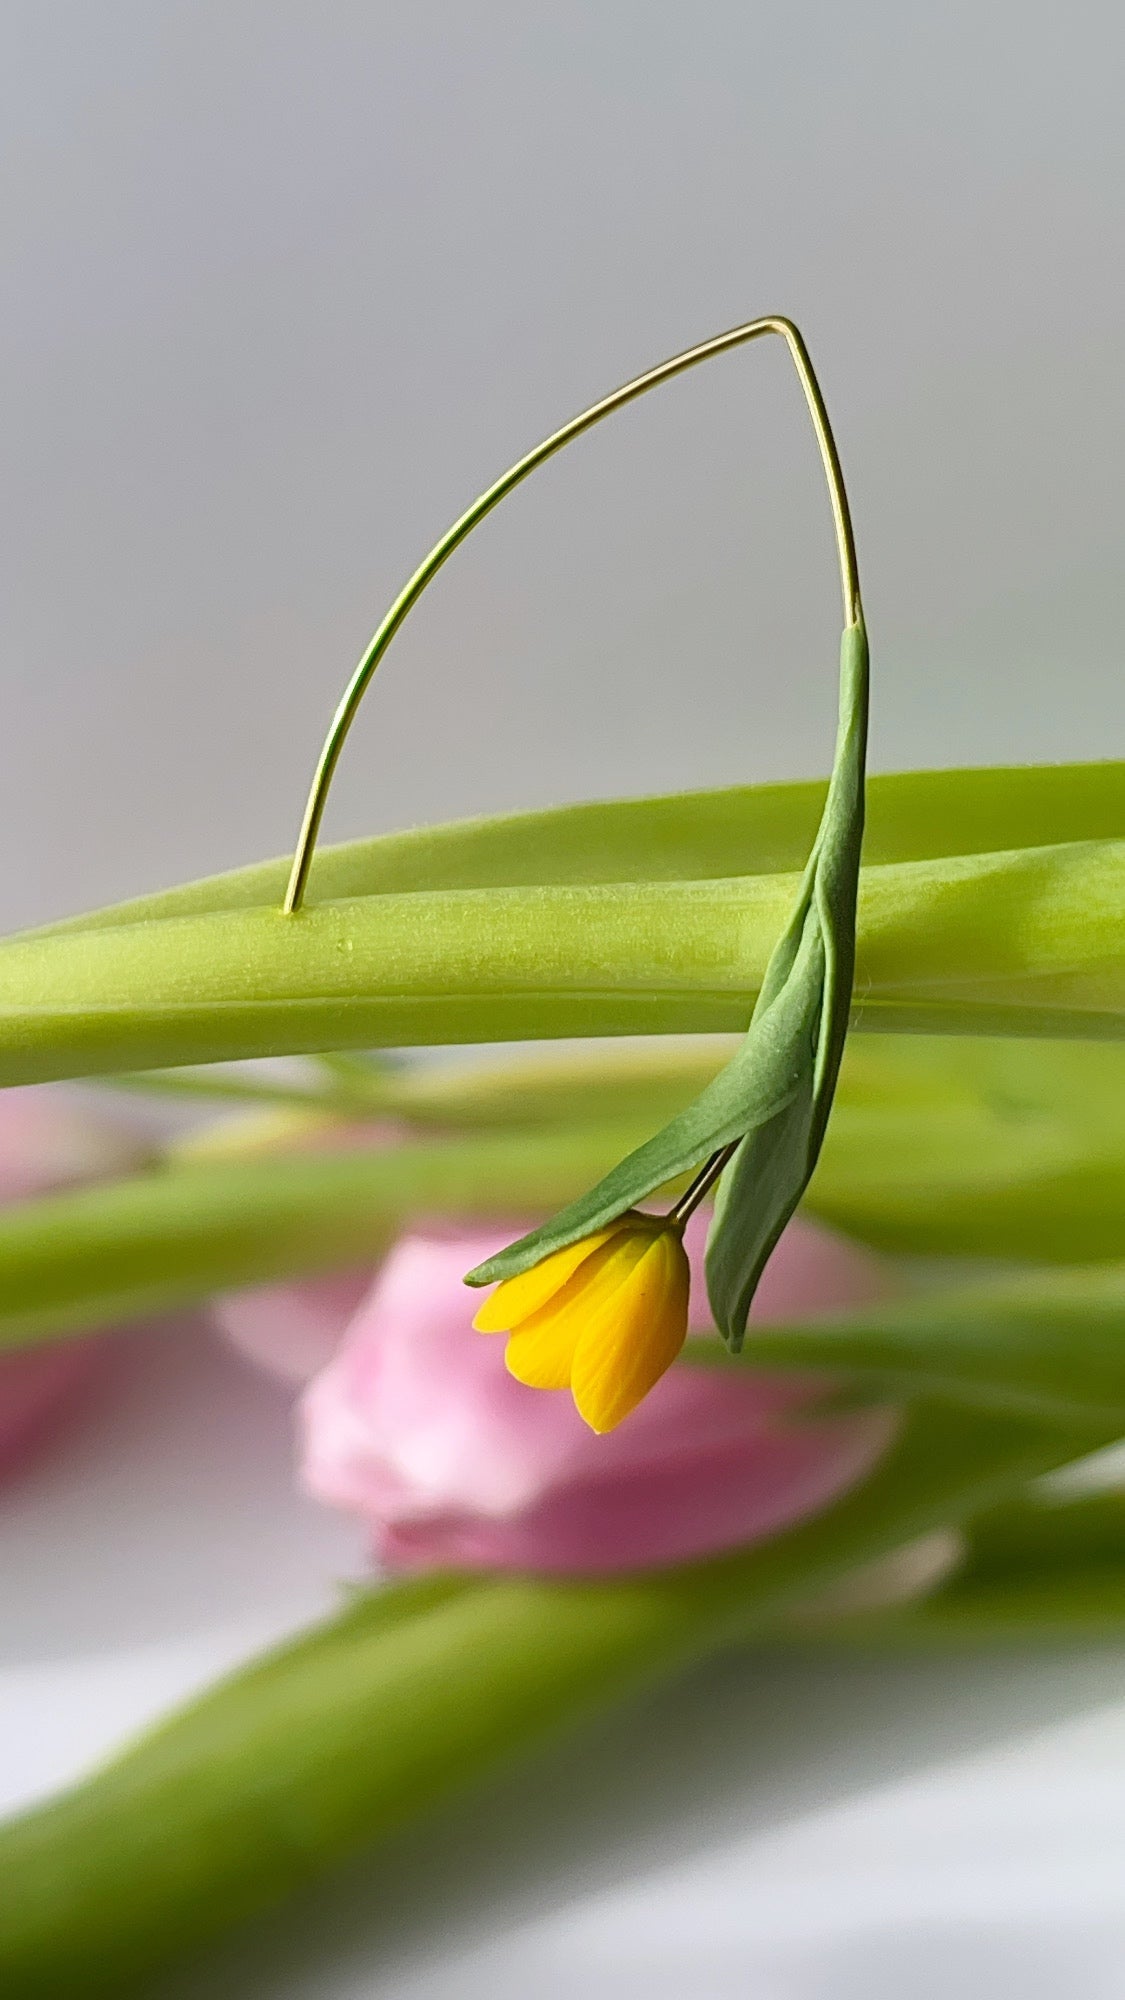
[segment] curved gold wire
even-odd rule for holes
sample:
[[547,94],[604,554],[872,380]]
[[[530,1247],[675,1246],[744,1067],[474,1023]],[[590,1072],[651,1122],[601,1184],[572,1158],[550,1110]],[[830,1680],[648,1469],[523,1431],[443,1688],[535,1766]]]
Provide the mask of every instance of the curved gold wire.
[[390,643],[419,597],[454,551],[486,516],[535,469],[595,424],[658,385],[719,354],[769,333],[783,338],[800,381],[814,429],[831,500],[846,626],[857,622],[860,615],[858,571],[851,518],[840,461],[823,397],[801,334],[789,319],[771,315],[738,326],[676,355],[630,381],[582,412],[514,464],[457,519],[413,574],[384,617],[357,666],[337,710],[320,755],[306,807],[283,906],[284,914],[296,914],[301,907],[328,792],[346,738],[369,682]]

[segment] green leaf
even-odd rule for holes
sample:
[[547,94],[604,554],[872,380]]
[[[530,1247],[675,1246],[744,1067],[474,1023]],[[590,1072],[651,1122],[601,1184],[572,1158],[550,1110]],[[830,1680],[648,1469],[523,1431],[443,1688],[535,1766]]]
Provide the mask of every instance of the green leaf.
[[632,1152],[593,1188],[550,1220],[470,1273],[466,1282],[482,1286],[531,1267],[547,1254],[592,1232],[637,1202],[696,1166],[702,1157],[742,1135],[747,1117],[770,1118],[791,1101],[795,1090],[789,1077],[757,1069],[745,1043],[733,1059],[690,1105],[657,1134]]
[[1087,1436],[1027,1421],[919,1410],[875,1474],[829,1512],[755,1548],[707,1566],[596,1583],[512,1577],[426,1582],[353,1603],[339,1619],[220,1683],[73,1790],[12,1822],[0,1835],[0,1987],[11,2000],[133,1993],[163,1969],[235,1923],[272,1905],[359,1845],[366,1845],[595,1710],[732,1640],[760,1633],[805,1596],[915,1536],[978,1511],[1085,1448]]
[[876,1399],[945,1398],[968,1405],[1054,1417],[1066,1422],[1115,1422],[1125,1432],[1125,1262],[1059,1272],[1043,1272],[899,1300],[845,1315],[819,1318],[798,1324],[751,1327],[748,1344],[736,1363],[718,1343],[693,1343],[687,1356],[691,1364],[838,1373]]
[[840,728],[828,797],[797,909],[768,966],[747,1037],[747,1055],[766,1073],[794,1078],[797,1086],[787,1105],[772,1116],[748,1119],[741,1143],[720,1179],[706,1257],[707,1290],[716,1325],[733,1352],[742,1347],[750,1305],[766,1264],[813,1174],[826,1132],[850,1017],[855,962],[856,910],[863,829],[869,688],[868,648],[861,623],[844,631],[841,650]]

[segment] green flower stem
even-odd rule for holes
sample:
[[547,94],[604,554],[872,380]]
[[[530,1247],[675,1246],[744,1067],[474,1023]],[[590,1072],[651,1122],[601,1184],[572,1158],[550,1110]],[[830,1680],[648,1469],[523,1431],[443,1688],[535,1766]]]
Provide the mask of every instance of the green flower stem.
[[881,1614],[848,1616],[802,1627],[799,1639],[871,1650],[912,1649],[1001,1643],[1119,1641],[1125,1636],[1125,1495],[1119,1489],[1066,1497],[1041,1490],[974,1519],[963,1531],[967,1556],[954,1575],[924,1601]]
[[1125,1262],[962,1286],[805,1323],[754,1327],[745,1352],[733,1359],[717,1340],[699,1344],[691,1357],[694,1366],[844,1373],[849,1390],[859,1389],[873,1400],[895,1400],[911,1396],[936,1397],[1078,1421],[1116,1421],[1125,1432]]
[[66,1795],[19,1818],[0,1837],[0,1987],[8,2000],[55,2000],[59,1994],[125,1995],[226,1928],[275,1903],[356,1847],[370,1843],[594,1710],[730,1641],[760,1633],[805,1595],[920,1533],[962,1519],[1109,1436],[1013,1420],[918,1410],[874,1477],[828,1513],[744,1554],[698,1568],[599,1584],[511,1578],[425,1582],[354,1604],[342,1617],[225,1681]]
[[636,1137],[618,1128],[534,1139],[521,1136],[232,1162],[216,1160],[71,1192],[0,1212],[0,1345],[16,1345],[173,1309],[235,1287],[375,1263],[405,1222],[427,1217],[445,1220],[503,1218],[559,1202]]
[[941,1592],[908,1611],[837,1621],[816,1629],[815,1643],[881,1653],[897,1650],[915,1652],[983,1646],[1085,1644],[1102,1641],[1120,1644],[1125,1637],[1125,1569],[1104,1567],[1050,1576],[1022,1577],[1003,1584],[976,1584]]
[[[364,1059],[346,1059],[370,1072],[349,1082],[302,1085],[265,1071],[249,1072],[226,1065],[195,1069],[143,1071],[98,1079],[112,1089],[185,1096],[307,1112],[319,1123],[362,1116],[387,1119],[423,1130],[442,1131],[593,1125],[660,1118],[688,1103],[720,1067],[732,1043],[725,1037],[633,1044],[534,1058],[504,1056],[499,1062],[404,1063],[379,1069]],[[184,1144],[208,1146],[211,1133],[222,1134],[225,1151],[238,1145],[242,1128],[251,1148],[270,1123],[248,1119],[195,1130]]]
[[308,1086],[228,1071],[224,1065],[208,1069],[176,1069],[118,1073],[105,1080],[115,1089],[151,1096],[181,1097],[216,1103],[226,1102],[261,1107],[286,1107],[340,1119],[381,1117],[386,1103],[377,1083],[370,1090],[357,1080],[355,1084],[315,1081]]
[[[249,909],[13,940],[0,949],[0,1083],[349,1047],[583,1035],[741,1030],[798,885],[787,875],[721,881],[425,892],[326,903],[288,919],[273,910]],[[861,882],[856,1025],[875,1029],[1053,1035],[1118,1035],[1125,1023],[1125,975],[1119,938],[1125,843],[1094,842],[868,868]]]
[[[0,1212],[0,1346],[45,1339],[198,1302],[214,1292],[372,1262],[400,1227],[441,1214],[469,1222],[529,1217],[569,1198],[699,1088],[701,1063],[715,1066],[714,1049],[705,1053],[633,1051],[621,1059],[515,1064],[509,1070],[402,1073],[395,1114],[480,1128],[476,1135],[338,1153],[281,1151],[319,1129],[311,1112],[246,1121],[208,1135],[206,1153],[124,1181],[53,1195]],[[1118,1046],[873,1039],[849,1047],[821,1162],[806,1202],[810,1212],[877,1247],[901,1253],[1067,1265],[1120,1258],[1125,1207],[1125,1136],[1120,1115],[1125,1054]],[[565,1102],[574,1111],[574,1125],[551,1125]]]

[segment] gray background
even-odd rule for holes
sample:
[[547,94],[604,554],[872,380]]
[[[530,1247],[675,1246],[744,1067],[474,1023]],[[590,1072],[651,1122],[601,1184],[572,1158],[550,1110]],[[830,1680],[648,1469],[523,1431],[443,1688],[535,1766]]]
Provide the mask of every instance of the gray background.
[[[545,4],[15,4],[4,9],[0,134],[5,184],[0,376],[4,401],[0,924],[14,925],[282,850],[292,842],[312,760],[340,688],[384,605],[447,522],[511,459],[583,404],[666,353],[761,310],[797,316],[821,368],[851,484],[877,669],[873,759],[882,768],[1107,754],[1120,715],[1123,17],[1114,4],[793,5]],[[589,795],[813,773],[829,761],[838,609],[828,514],[798,392],[773,344],[726,359],[627,413],[541,474],[462,551],[395,646],[348,750],[329,815],[330,835]]]

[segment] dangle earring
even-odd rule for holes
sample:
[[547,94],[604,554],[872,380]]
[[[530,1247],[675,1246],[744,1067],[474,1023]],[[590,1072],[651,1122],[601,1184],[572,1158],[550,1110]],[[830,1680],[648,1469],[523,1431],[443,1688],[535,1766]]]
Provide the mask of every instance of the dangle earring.
[[[766,334],[781,337],[795,367],[813,424],[832,507],[843,601],[838,737],[826,803],[789,920],[769,960],[744,1040],[734,1057],[693,1103],[578,1200],[466,1276],[469,1285],[499,1284],[476,1317],[480,1330],[509,1332],[509,1364],[520,1379],[545,1387],[572,1386],[581,1412],[595,1430],[608,1430],[627,1415],[674,1359],[686,1333],[688,1273],[681,1238],[687,1219],[714,1187],[716,1200],[706,1259],[707,1290],[716,1325],[733,1352],[742,1346],[749,1308],[763,1269],[812,1176],[824,1139],[849,1021],[855,958],[856,905],[864,813],[869,671],[853,532],[839,456],[818,382],[801,335],[789,319],[771,316],[745,323],[666,360],[583,411],[512,466],[448,530],[393,602],[354,672],[321,751],[293,862],[283,910],[294,917],[302,905],[327,794],[347,734],[370,680],[400,625],[447,559],[485,517],[537,467],[613,412],[703,362]],[[696,1169],[687,1190],[664,1216],[637,1211],[636,1204]]]

